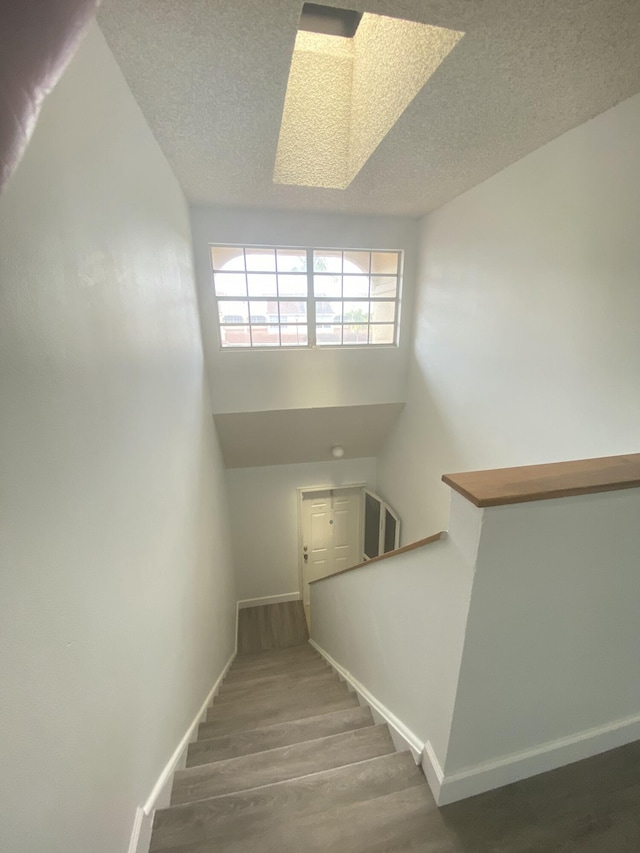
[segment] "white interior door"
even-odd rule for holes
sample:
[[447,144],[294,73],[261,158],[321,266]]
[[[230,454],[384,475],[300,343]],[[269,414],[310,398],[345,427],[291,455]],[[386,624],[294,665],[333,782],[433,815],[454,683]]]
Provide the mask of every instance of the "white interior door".
[[332,571],[333,562],[332,545],[332,493],[328,491],[303,500],[303,578],[305,590],[304,599],[305,603],[309,604],[309,581],[324,576]]
[[361,488],[320,491],[303,497],[302,506],[302,561],[303,599],[305,604],[309,604],[309,582],[355,564],[361,560],[360,533],[361,509]]
[[338,571],[362,561],[360,538],[360,523],[361,489],[355,489],[347,491],[334,492],[333,499],[333,554],[334,560],[333,571]]

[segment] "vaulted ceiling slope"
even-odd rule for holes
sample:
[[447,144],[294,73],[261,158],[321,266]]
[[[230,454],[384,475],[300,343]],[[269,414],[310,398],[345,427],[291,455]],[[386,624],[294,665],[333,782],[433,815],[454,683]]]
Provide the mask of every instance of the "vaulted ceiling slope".
[[283,108],[302,0],[104,0],[98,21],[149,124],[191,203],[419,216],[435,208],[571,128],[640,91],[640,2],[636,0],[387,0],[354,0],[332,5],[444,27],[465,34],[418,93],[346,190],[273,184],[273,176]]

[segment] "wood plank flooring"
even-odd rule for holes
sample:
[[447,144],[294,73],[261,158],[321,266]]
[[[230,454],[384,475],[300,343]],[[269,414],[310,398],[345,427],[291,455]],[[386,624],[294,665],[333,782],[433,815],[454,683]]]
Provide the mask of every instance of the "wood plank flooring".
[[307,643],[238,657],[188,752],[187,769],[175,773],[171,807],[156,811],[150,853],[338,853],[640,853],[640,742],[440,809],[435,805],[422,773],[408,753],[395,753],[386,726],[375,725],[370,709],[363,708]]
[[309,637],[302,601],[293,601],[240,609],[238,616],[238,654],[242,655],[296,646],[307,642]]

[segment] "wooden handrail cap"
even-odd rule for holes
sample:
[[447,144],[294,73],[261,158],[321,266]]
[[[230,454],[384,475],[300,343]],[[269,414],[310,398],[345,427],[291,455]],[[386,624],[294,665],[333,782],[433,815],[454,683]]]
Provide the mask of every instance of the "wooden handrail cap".
[[507,468],[442,475],[443,481],[478,507],[490,507],[510,504],[640,487],[640,453]]

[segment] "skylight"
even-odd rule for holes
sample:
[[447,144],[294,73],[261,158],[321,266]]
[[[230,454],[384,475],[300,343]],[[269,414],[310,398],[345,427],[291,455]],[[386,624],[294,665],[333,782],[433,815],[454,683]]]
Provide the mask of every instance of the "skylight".
[[351,38],[355,35],[363,13],[350,10],[310,3],[304,3],[299,23],[299,30]]
[[465,33],[401,19],[364,13],[352,38],[299,29],[297,36],[290,70],[274,171],[273,183],[340,189],[347,188],[411,102]]

